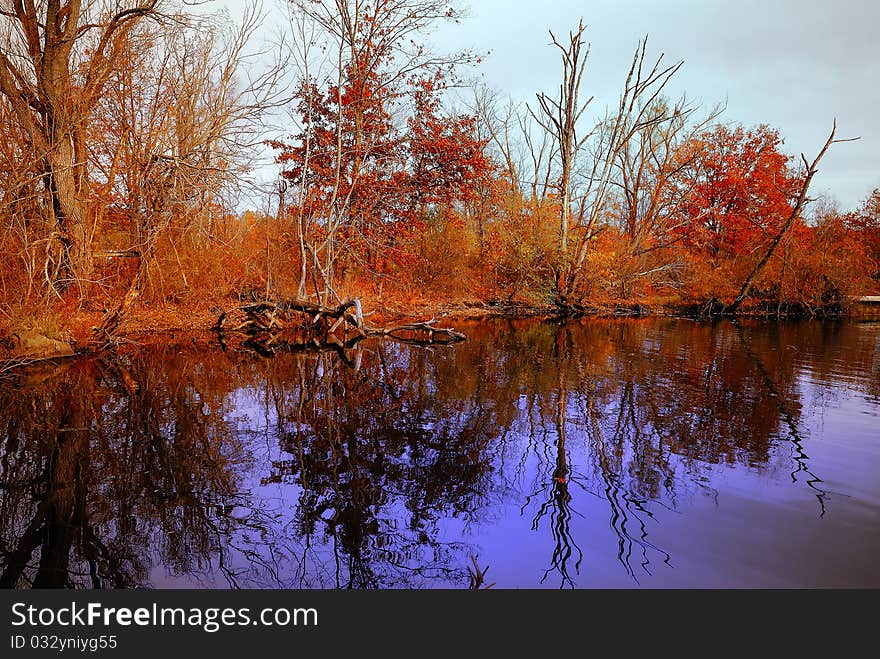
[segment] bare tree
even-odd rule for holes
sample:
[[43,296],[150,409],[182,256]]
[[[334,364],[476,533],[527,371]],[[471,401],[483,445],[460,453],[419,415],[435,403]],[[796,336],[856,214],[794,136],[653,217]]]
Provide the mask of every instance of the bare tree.
[[805,155],[801,154],[801,158],[805,168],[805,176],[796,200],[788,217],[772,240],[768,249],[746,278],[736,299],[725,312],[731,314],[735,314],[744,300],[748,297],[754,280],[767,265],[782,240],[796,221],[808,199],[807,195],[813,178],[818,171],[818,166],[831,146],[838,143],[853,141],[860,138],[835,139],[837,128],[836,118],[833,123],[832,131],[821,150],[812,162],[808,162]]
[[668,122],[672,116],[668,113],[651,113],[667,84],[684,62],[680,62],[666,67],[662,66],[663,54],[659,55],[653,64],[646,63],[647,36],[636,47],[616,113],[608,116],[596,126],[592,134],[593,144],[590,163],[583,176],[583,186],[579,191],[575,224],[578,232],[573,258],[567,269],[560,295],[560,301],[564,306],[577,297],[589,249],[600,220],[605,213],[615,174],[614,165],[619,154],[639,131],[647,126]]
[[[538,94],[539,113],[532,111],[532,115],[551,137],[554,142],[558,176],[557,187],[562,207],[560,213],[560,261],[556,280],[556,303],[566,308],[576,302],[591,241],[604,214],[616,174],[615,165],[621,152],[638,133],[649,126],[671,121],[671,112],[656,113],[657,99],[661,97],[664,88],[684,62],[664,67],[662,54],[651,64],[646,61],[647,38],[641,41],[635,50],[616,113],[610,114],[583,135],[578,133],[578,124],[593,98],[581,102],[580,95],[589,48],[584,48],[585,26],[580,22],[577,29],[570,32],[568,44],[562,44],[553,36],[552,42],[562,53],[563,72],[558,95],[554,98]],[[590,158],[582,158],[587,151]]]
[[589,45],[583,40],[586,27],[581,19],[576,30],[569,33],[568,43],[562,43],[550,32],[552,44],[561,52],[562,66],[562,78],[557,97],[551,97],[544,93],[537,94],[539,113],[529,108],[532,116],[552,138],[556,146],[556,152],[559,162],[559,176],[556,184],[559,194],[561,206],[560,216],[557,282],[557,290],[562,291],[568,270],[569,248],[569,237],[572,207],[572,173],[578,155],[592,133],[578,136],[578,123],[594,97],[582,102],[579,98],[582,80],[589,54]]
[[60,246],[53,281],[60,290],[91,274],[89,181],[87,158],[89,118],[117,64],[117,58],[131,30],[148,19],[164,20],[162,0],[3,0],[0,4],[0,93],[11,106],[18,127],[25,132],[32,145],[35,161],[40,163],[48,199],[47,212],[55,226],[55,237]]
[[542,204],[549,190],[553,188],[552,182],[555,143],[549,132],[536,122],[529,108],[509,99],[502,99],[498,93],[486,87],[477,87],[474,92],[474,100],[471,111],[480,121],[480,128],[487,134],[480,136],[486,139],[498,162],[503,163],[512,191],[527,196],[531,196],[538,206]]
[[99,330],[106,335],[115,332],[131,304],[140,295],[160,237],[176,221],[184,228],[193,224],[210,239],[212,209],[224,205],[224,196],[240,188],[255,157],[256,148],[261,142],[263,116],[280,101],[281,69],[279,60],[268,64],[259,74],[251,65],[251,59],[258,56],[247,49],[262,21],[257,4],[247,5],[239,26],[228,26],[222,16],[191,17],[158,30],[138,32],[138,51],[127,53],[139,69],[120,69],[113,78],[113,92],[103,102],[104,117],[114,128],[95,160],[105,186],[117,192],[119,204],[130,219],[135,233],[125,251],[138,259],[138,268],[126,294],[117,307],[106,316]]
[[[626,298],[627,288],[636,279],[650,277],[656,280],[662,276],[669,283],[683,264],[650,258],[681,240],[686,235],[682,229],[688,224],[682,219],[681,206],[688,197],[689,190],[683,188],[684,173],[697,166],[696,152],[682,148],[720,115],[723,106],[717,106],[698,119],[693,119],[698,107],[683,96],[672,104],[667,98],[658,97],[643,119],[642,124],[617,153],[613,183],[617,189],[616,204],[613,212],[624,242],[619,258],[618,278],[622,296]],[[631,116],[625,120],[631,122],[635,118]]]

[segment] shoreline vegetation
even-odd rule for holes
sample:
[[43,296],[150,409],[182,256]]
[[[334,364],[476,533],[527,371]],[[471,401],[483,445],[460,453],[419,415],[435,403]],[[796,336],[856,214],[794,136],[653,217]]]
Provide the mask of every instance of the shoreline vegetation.
[[[851,315],[854,299],[880,294],[880,188],[851,210],[809,195],[825,155],[842,142],[836,123],[812,156],[787,154],[780,130],[766,125],[744,126],[667,88],[685,62],[670,62],[640,38],[624,67],[618,99],[594,100],[588,85],[589,35],[583,22],[550,41],[559,63],[557,77],[525,103],[469,79],[484,57],[478,52],[437,53],[426,46],[426,37],[440,24],[464,21],[453,1],[289,0],[285,39],[271,48],[260,43],[262,10],[249,4],[241,17],[197,12],[176,0],[53,1],[15,6],[0,18],[0,213],[0,370],[26,361],[111,349],[141,337],[211,329],[231,331],[260,351],[298,342],[338,345],[369,335],[423,343],[460,338],[447,330],[462,318],[498,315],[551,317],[675,315],[708,318],[731,316],[818,317]],[[274,159],[274,179],[266,185],[254,180],[267,149]]]
[[[261,348],[266,339],[278,341],[276,349],[351,348],[361,339],[375,336],[427,345],[434,343],[451,344],[468,338],[461,326],[493,319],[519,320],[570,321],[590,319],[639,319],[659,317],[684,318],[700,322],[714,322],[721,319],[771,322],[826,319],[880,321],[880,299],[864,306],[854,299],[842,304],[809,310],[795,305],[775,305],[751,306],[732,314],[724,314],[721,303],[694,305],[619,303],[565,310],[551,304],[540,305],[511,302],[492,303],[462,302],[455,304],[419,304],[408,307],[406,312],[387,305],[382,313],[369,312],[372,331],[359,337],[353,329],[333,339],[328,339],[328,331],[334,324],[317,325],[313,316],[289,331],[265,332],[258,328],[241,328],[248,316],[242,309],[260,305],[231,301],[224,309],[221,304],[199,309],[162,309],[154,312],[135,309],[113,341],[97,344],[94,339],[95,324],[104,316],[94,312],[67,316],[67,327],[21,330],[14,335],[0,336],[0,374],[30,364],[153,344],[186,341],[211,349],[249,350],[268,358],[274,350]],[[438,338],[426,336],[426,330],[437,330]],[[263,337],[255,344],[253,340],[258,336]]]

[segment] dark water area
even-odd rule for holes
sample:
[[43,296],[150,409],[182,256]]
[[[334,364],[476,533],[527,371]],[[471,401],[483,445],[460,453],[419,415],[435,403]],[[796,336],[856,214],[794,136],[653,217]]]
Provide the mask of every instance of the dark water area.
[[456,346],[428,348],[385,342],[365,342],[349,353],[285,353],[268,360],[251,354],[167,344],[36,368],[0,380],[0,585],[7,587],[386,588],[467,587],[474,558],[495,588],[880,586],[880,323],[703,324],[673,319],[554,322],[494,320],[461,326],[470,340]]

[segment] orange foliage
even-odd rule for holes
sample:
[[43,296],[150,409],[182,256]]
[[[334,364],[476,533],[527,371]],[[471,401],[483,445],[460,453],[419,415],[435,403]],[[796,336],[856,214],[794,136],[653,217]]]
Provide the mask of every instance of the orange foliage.
[[720,254],[741,255],[750,253],[779,228],[791,211],[792,201],[801,183],[801,177],[789,168],[790,157],[781,152],[782,139],[777,132],[764,125],[748,130],[719,125],[684,147],[683,151],[696,152],[698,167],[685,169],[684,180],[678,182],[686,201],[682,205],[682,214],[688,243],[693,249],[704,251],[716,260]]
[[[216,310],[265,295],[288,297],[303,294],[303,281],[318,296],[321,257],[339,297],[364,297],[378,307],[507,302],[546,305],[554,303],[554,274],[566,267],[560,246],[561,198],[550,167],[544,191],[521,189],[512,164],[492,161],[487,130],[472,114],[446,112],[441,104],[447,83],[440,66],[425,64],[393,74],[394,48],[385,42],[387,28],[366,22],[352,45],[353,60],[342,65],[339,80],[303,80],[293,99],[300,130],[286,142],[273,142],[288,196],[276,215],[232,212],[218,202],[222,182],[203,183],[202,195],[190,195],[191,179],[180,177],[174,191],[166,180],[173,157],[165,155],[165,136],[154,134],[142,153],[125,145],[149,102],[159,116],[176,103],[172,97],[153,98],[152,76],[135,75],[157,65],[155,51],[126,42],[128,62],[90,115],[90,150],[97,163],[80,204],[85,207],[95,271],[77,288],[59,293],[50,270],[62,271],[54,209],[49,203],[44,165],[33,159],[26,134],[17,126],[10,102],[0,98],[0,262],[0,321],[8,332],[15,316],[31,317],[53,332],[60,318],[78,314],[94,323],[145,275],[137,304],[152,326],[191,322],[195,310]],[[620,197],[606,200],[591,231],[577,297],[588,305],[666,304],[680,306],[731,301],[788,216],[804,178],[784,152],[780,133],[764,125],[749,129],[719,125],[675,147],[674,174],[653,172],[657,193],[653,230],[637,238],[637,222],[645,222],[640,204],[631,202],[623,223]],[[829,212],[809,223],[799,218],[752,287],[752,309],[814,311],[842,309],[848,296],[873,293],[880,287],[880,190],[875,190],[858,210],[843,214]],[[227,161],[205,162],[205,172],[226,171]],[[582,217],[565,230],[583,238]],[[398,11],[393,3],[378,2],[375,10]]]
[[[489,177],[491,164],[485,153],[486,141],[476,138],[476,119],[469,115],[446,116],[441,112],[439,95],[445,85],[441,74],[411,78],[402,90],[391,88],[376,67],[355,62],[347,67],[344,85],[328,84],[324,90],[312,81],[302,85],[297,94],[297,110],[304,129],[290,144],[274,142],[283,176],[304,196],[287,212],[292,216],[305,218],[305,233],[320,232],[330,217],[344,218],[338,239],[356,263],[361,258],[376,271],[415,266],[419,256],[407,249],[422,239],[415,237],[435,230],[438,217],[448,217],[453,206],[473,200],[478,186]],[[392,120],[404,100],[412,102],[404,129]]]

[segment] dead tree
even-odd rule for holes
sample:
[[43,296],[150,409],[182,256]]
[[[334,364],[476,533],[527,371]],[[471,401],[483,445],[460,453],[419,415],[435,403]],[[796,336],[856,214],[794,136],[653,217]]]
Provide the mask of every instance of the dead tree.
[[[582,136],[578,135],[577,124],[592,100],[580,101],[580,89],[589,49],[584,50],[583,34],[586,29],[581,22],[576,30],[570,33],[569,44],[563,46],[553,37],[553,44],[562,51],[563,73],[558,98],[551,98],[544,94],[538,94],[540,113],[531,112],[534,119],[550,135],[558,163],[558,189],[562,208],[560,214],[560,234],[556,283],[556,304],[566,310],[571,310],[576,298],[592,239],[596,234],[597,226],[605,213],[619,155],[634,136],[647,127],[668,122],[673,118],[671,113],[653,113],[664,88],[684,62],[662,67],[663,55],[658,56],[652,65],[646,58],[647,37],[636,47],[616,113],[610,114]],[[584,151],[590,151],[591,163],[579,172],[575,169]],[[576,180],[580,182],[580,189],[574,190]]]
[[537,123],[550,135],[556,144],[560,168],[557,186],[561,200],[557,274],[557,288],[561,288],[567,272],[569,231],[571,223],[572,188],[571,182],[573,167],[578,155],[591,133],[578,137],[577,126],[582,116],[592,101],[593,96],[582,103],[579,98],[582,80],[589,54],[589,46],[583,38],[586,27],[581,19],[576,30],[569,33],[569,43],[564,45],[550,32],[552,42],[562,53],[563,74],[557,98],[553,98],[544,93],[536,94],[540,113],[529,110]]
[[805,156],[801,153],[801,159],[807,171],[795,204],[788,217],[771,242],[769,248],[747,277],[742,286],[739,294],[731,306],[724,311],[729,314],[735,314],[743,302],[749,295],[754,280],[761,273],[773,256],[778,246],[800,215],[802,208],[808,202],[807,194],[813,178],[817,172],[819,164],[831,146],[837,143],[853,141],[860,138],[835,139],[837,127],[836,118],[831,132],[823,147],[812,163],[808,162]]
[[585,189],[581,192],[577,217],[579,239],[562,291],[561,300],[563,307],[576,294],[583,276],[587,256],[601,218],[606,210],[615,174],[615,163],[620,153],[640,131],[652,125],[667,123],[674,118],[673,112],[653,113],[657,103],[669,81],[683,65],[683,60],[668,66],[662,66],[664,54],[660,54],[652,65],[646,59],[647,35],[636,47],[621,95],[616,113],[606,117],[595,129],[596,141],[592,156],[592,162],[585,176]]

